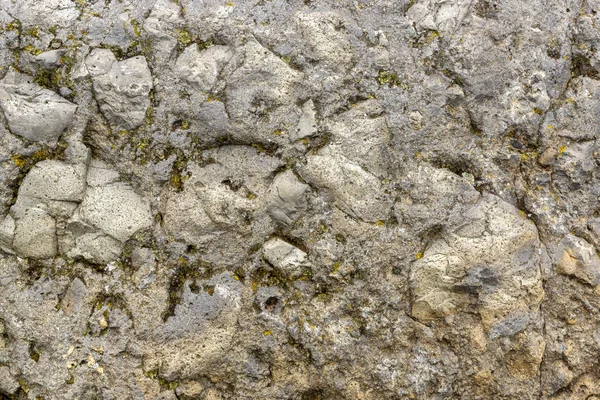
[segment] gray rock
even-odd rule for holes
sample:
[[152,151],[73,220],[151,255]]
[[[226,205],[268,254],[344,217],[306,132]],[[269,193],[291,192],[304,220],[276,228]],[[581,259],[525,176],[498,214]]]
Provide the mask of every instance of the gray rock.
[[312,100],[307,100],[302,106],[302,114],[299,119],[298,124],[295,130],[290,133],[290,139],[295,141],[303,138],[312,136],[316,134],[317,132],[316,109]]
[[566,235],[559,244],[555,256],[555,263],[557,272],[566,275],[573,276],[591,285],[596,286],[600,281],[600,259],[597,254],[596,248],[583,239],[572,235]]
[[12,245],[16,252],[23,257],[42,259],[54,257],[57,253],[56,223],[54,219],[43,210],[35,208],[30,208],[16,221],[14,239]]
[[153,86],[152,76],[145,58],[140,56],[118,61],[111,52],[104,49],[94,49],[86,60],[86,65],[93,79],[95,96],[102,112],[109,122],[112,128],[118,131],[135,129],[144,123],[147,109],[150,105],[149,93]]
[[304,195],[309,186],[300,182],[296,177],[292,171],[289,170],[277,175],[274,179],[270,192],[268,208],[269,215],[275,220],[283,224],[288,225],[292,224],[297,218],[306,208],[306,200]]
[[0,247],[2,250],[10,252],[10,248],[12,244],[13,239],[15,230],[15,221],[11,215],[7,214],[0,224]]
[[307,254],[303,251],[292,245],[278,238],[275,238],[270,240],[263,245],[263,253],[266,260],[283,273],[293,279],[297,278],[303,274],[306,270],[310,268],[310,263]]
[[9,367],[4,366],[0,366],[0,392],[9,395],[14,395],[20,387],[19,383],[17,381],[10,373]]
[[385,192],[381,181],[375,176],[349,160],[338,150],[329,146],[325,146],[315,155],[308,156],[306,165],[302,171],[302,178],[318,187],[328,190],[334,195],[335,205],[350,215],[369,222],[375,222],[379,220],[386,220],[390,217],[391,205],[391,200]]
[[87,166],[83,164],[75,165],[53,160],[45,160],[36,164],[27,175],[20,186],[19,192],[19,196],[23,196],[45,200],[54,200],[79,202],[83,200],[86,187],[86,182]]
[[[89,233],[77,234],[74,239],[75,243],[73,247],[66,253],[68,257],[75,258],[81,257],[93,263],[100,264],[106,264],[117,259],[120,256],[122,248],[122,243],[118,240],[101,232],[93,232]],[[72,224],[71,225],[71,229],[73,229]]]
[[53,146],[62,134],[72,124],[77,106],[73,104],[49,90],[36,85],[30,77],[11,70],[0,83],[0,105],[7,120],[10,131],[14,134],[32,141],[46,143]]
[[135,233],[152,225],[153,221],[149,205],[147,200],[138,195],[131,187],[121,183],[116,183],[97,187],[89,187],[79,209],[80,216],[83,220],[103,231],[112,237],[123,242],[127,240]]
[[[540,254],[545,251],[538,239],[535,226],[520,215],[516,209],[493,195],[486,194],[466,213],[467,220],[462,226],[449,232],[445,237],[432,243],[412,265],[410,279],[413,296],[412,315],[421,321],[427,322],[459,312],[474,302],[486,331],[493,337],[503,334],[513,334],[525,328],[530,315],[538,310],[543,297],[541,267],[543,260]],[[513,283],[516,275],[520,284]]]
[[487,0],[323,1],[266,1],[168,0],[142,1],[0,0],[0,367],[0,397],[36,399],[383,399],[580,399],[598,396],[600,244],[600,144],[598,116],[600,100],[600,1]]
[[200,52],[196,44],[186,48],[182,53],[177,60],[176,66],[179,77],[193,86],[196,90],[205,91],[210,91],[215,84],[217,80],[218,75],[223,67],[233,55],[231,51],[225,46],[212,46]]

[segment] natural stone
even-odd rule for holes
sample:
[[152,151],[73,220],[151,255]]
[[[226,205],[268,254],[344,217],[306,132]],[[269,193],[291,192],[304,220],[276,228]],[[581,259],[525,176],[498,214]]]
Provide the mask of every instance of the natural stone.
[[144,123],[146,116],[146,112],[150,105],[149,93],[153,86],[152,75],[145,58],[140,56],[118,61],[110,50],[102,49],[94,49],[86,60],[86,65],[93,79],[95,96],[102,112],[113,128],[117,131],[135,129]]
[[12,246],[21,257],[28,257],[41,259],[54,257],[57,252],[56,225],[55,220],[42,209],[34,208],[30,208],[16,221],[14,238]]
[[20,73],[11,70],[0,83],[0,105],[7,120],[10,131],[14,134],[29,140],[54,145],[62,134],[72,124],[77,106],[49,90],[41,87],[34,83],[32,78]]
[[147,228],[152,224],[152,217],[149,205],[147,201],[136,193],[131,187],[121,183],[115,183],[108,185],[88,188],[85,196],[80,206],[79,211],[82,219],[116,239],[123,242],[129,239],[132,235],[140,230]]
[[263,245],[264,258],[283,273],[293,279],[298,278],[307,269],[311,267],[306,253],[294,246],[278,238],[275,238],[270,240]]

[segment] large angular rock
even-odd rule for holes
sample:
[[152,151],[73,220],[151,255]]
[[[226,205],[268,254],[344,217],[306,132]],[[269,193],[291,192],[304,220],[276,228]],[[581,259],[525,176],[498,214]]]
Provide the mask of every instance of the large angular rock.
[[392,204],[391,199],[386,193],[380,179],[365,170],[355,163],[349,160],[340,152],[329,146],[325,146],[315,155],[308,156],[306,166],[301,170],[302,178],[318,187],[331,192],[335,200],[334,204],[348,214],[368,222],[376,222],[380,220],[387,220],[390,216]]
[[[160,375],[169,380],[185,379],[206,371],[219,362],[234,343],[237,319],[241,308],[241,298],[242,285],[229,273],[222,273],[210,279],[193,282],[185,281],[181,302],[175,307],[174,314],[154,333],[145,350],[147,359],[149,365],[160,365]],[[192,290],[193,285],[202,289],[198,290]],[[202,364],[194,361],[198,359],[203,359]]]
[[151,72],[144,57],[139,56],[123,60],[118,62],[112,52],[105,49],[94,49],[86,60],[86,65],[94,83],[94,91],[101,110],[104,115],[115,130],[129,130],[137,128],[144,123],[147,109],[150,105],[149,93],[153,86],[153,82]]
[[202,51],[201,52],[195,44],[186,48],[177,60],[176,67],[178,73],[181,78],[198,90],[203,91],[208,91],[213,87],[222,68],[233,55],[230,49],[226,46],[212,46]]
[[51,91],[43,88],[34,83],[31,77],[11,70],[0,83],[0,104],[8,123],[9,128],[12,133],[32,141],[54,145],[62,134],[72,123],[77,106]]
[[332,119],[326,123],[326,128],[332,135],[330,146],[337,148],[348,158],[373,175],[380,177],[389,176],[391,155],[389,151],[389,144],[390,138],[383,108],[376,100],[368,100],[357,104],[348,111]]
[[535,322],[543,296],[542,277],[542,264],[548,261],[545,249],[539,240],[535,225],[523,217],[517,209],[493,195],[484,194],[477,204],[466,212],[464,224],[447,232],[443,239],[435,240],[411,266],[410,281],[412,297],[412,315],[420,321],[427,322],[450,315],[458,313],[470,304],[475,304],[485,329],[491,337],[512,335],[524,329],[530,322]]
[[16,222],[14,238],[12,246],[17,253],[23,257],[27,257],[39,259],[44,259],[54,257],[57,253],[56,223],[54,219],[43,210],[35,208],[29,208]]
[[47,200],[69,201],[78,202],[83,200],[86,187],[86,180],[87,166],[82,164],[77,165],[69,164],[55,160],[45,160],[36,164],[27,175],[20,187],[18,196],[22,196]]
[[117,183],[104,186],[87,188],[86,195],[78,210],[82,219],[116,239],[123,242],[129,239],[133,234],[142,229],[148,228],[153,222],[152,216],[147,200],[138,195],[130,186],[122,183]]
[[298,248],[278,238],[275,238],[270,240],[263,245],[263,253],[266,260],[283,273],[293,279],[297,278],[310,267],[307,254]]
[[600,283],[600,259],[595,248],[585,240],[569,233],[559,244],[555,256],[555,263],[557,272],[564,275],[573,276],[591,285],[595,286]]

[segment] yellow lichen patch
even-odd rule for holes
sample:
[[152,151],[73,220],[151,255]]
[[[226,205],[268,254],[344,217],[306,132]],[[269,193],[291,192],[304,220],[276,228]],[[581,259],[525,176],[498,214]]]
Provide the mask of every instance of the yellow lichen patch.
[[233,2],[229,2],[226,4],[229,8],[230,7],[234,6],[234,3]]
[[381,85],[387,84],[389,86],[387,87],[397,86],[401,84],[400,80],[397,75],[398,74],[387,71],[382,70],[381,72],[380,70],[377,78],[377,82]]
[[35,26],[24,31],[24,33],[25,35],[37,38],[39,38],[39,29],[38,25],[35,25]]
[[137,20],[133,19],[130,21],[134,31],[134,33],[137,37],[141,37],[142,29],[140,24]]
[[272,332],[269,330],[267,330],[263,332],[263,334],[264,336],[268,336],[272,335]]
[[438,36],[439,38],[439,34],[438,32],[434,30],[435,31],[430,31],[427,35],[424,40],[424,45],[428,45],[432,43]]
[[247,197],[252,200],[252,199],[256,198],[256,195],[250,192]]
[[192,36],[189,31],[185,28],[183,29],[176,29],[178,43],[181,45],[185,46],[189,45],[192,41]]
[[539,109],[541,108],[535,107],[532,111],[536,114],[541,115],[543,114],[543,110]]
[[342,264],[343,263],[339,262],[340,261],[334,263],[332,269],[333,273],[337,273],[339,270]]
[[8,31],[20,31],[22,27],[21,22],[17,20],[15,20],[7,24],[5,30]]
[[22,49],[33,55],[38,55],[42,53],[44,51],[39,49],[38,49],[31,45],[27,45]]
[[423,256],[423,252],[418,252],[415,257],[418,260],[422,258]]
[[561,157],[563,153],[567,150],[567,146],[561,146],[560,148],[559,146],[558,153],[558,157]]
[[385,226],[385,221],[382,220],[378,220],[376,223],[377,226],[381,227]]
[[21,155],[14,155],[16,156],[12,156],[11,159],[16,166],[20,168],[22,168],[25,164],[25,158]]

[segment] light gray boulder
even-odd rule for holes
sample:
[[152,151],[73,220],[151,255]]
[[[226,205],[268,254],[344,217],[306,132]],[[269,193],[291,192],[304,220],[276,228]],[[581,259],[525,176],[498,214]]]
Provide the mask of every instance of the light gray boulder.
[[27,175],[20,187],[19,192],[19,196],[48,200],[79,202],[83,200],[86,187],[86,181],[87,165],[83,164],[70,164],[55,160],[45,160],[36,164]]
[[263,254],[265,259],[272,265],[287,276],[293,279],[300,277],[310,266],[310,262],[308,260],[308,256],[305,252],[294,246],[278,238],[274,238],[266,242],[263,246]]
[[94,49],[86,59],[86,65],[94,83],[94,91],[101,110],[114,130],[132,130],[143,124],[146,116],[146,111],[150,105],[149,93],[153,86],[153,79],[145,58],[140,56],[118,61],[111,52],[104,49]]
[[150,227],[153,221],[148,201],[140,196],[128,185],[121,183],[117,183],[104,186],[94,187],[89,187],[79,209],[79,213],[82,219],[116,239],[122,242],[126,241],[137,231]]
[[16,252],[23,257],[42,259],[50,258],[54,257],[57,253],[56,221],[42,209],[34,208],[28,208],[16,222],[14,238],[12,245]]
[[188,83],[197,90],[204,91],[210,91],[216,82],[220,71],[233,55],[232,51],[226,46],[221,46],[215,45],[201,51],[198,49],[197,45],[193,44],[184,50],[177,60],[176,67],[179,77]]
[[356,163],[350,160],[338,150],[328,145],[320,149],[317,154],[308,156],[306,164],[301,170],[302,177],[308,182],[333,194],[334,204],[348,214],[367,222],[376,222],[380,220],[387,220],[390,216],[392,204],[392,199],[385,193],[384,186],[379,178],[364,169]]
[[529,323],[535,323],[538,318],[539,307],[543,298],[542,273],[543,264],[549,261],[545,248],[539,240],[535,225],[520,214],[516,208],[491,194],[484,194],[474,206],[466,212],[464,224],[449,231],[440,239],[436,240],[417,256],[411,267],[410,280],[412,299],[411,314],[420,321],[428,322],[461,312],[470,304],[474,304],[486,332],[492,337],[514,334],[526,328]]
[[583,239],[571,234],[569,234],[560,242],[556,251],[554,262],[558,273],[569,276],[573,276],[591,285],[596,286],[600,281],[600,259],[597,253],[596,248]]
[[54,145],[62,134],[72,124],[77,106],[51,91],[34,84],[32,78],[12,70],[0,82],[0,107],[4,113],[11,133],[32,141]]

